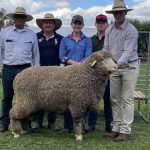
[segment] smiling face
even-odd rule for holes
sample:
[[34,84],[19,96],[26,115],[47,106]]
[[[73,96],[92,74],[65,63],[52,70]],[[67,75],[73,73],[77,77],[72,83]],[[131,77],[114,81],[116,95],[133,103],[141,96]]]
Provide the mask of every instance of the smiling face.
[[44,32],[54,32],[55,28],[55,21],[53,20],[44,20],[42,23],[42,28]]
[[113,13],[113,15],[115,19],[116,25],[118,26],[122,25],[125,19],[125,17],[127,13],[127,11],[117,11]]
[[17,29],[23,29],[25,25],[26,17],[26,15],[23,15],[17,14],[13,16],[14,24]]
[[95,25],[97,29],[97,31],[101,32],[99,31],[105,31],[108,26],[108,23],[106,22],[101,22],[103,21],[99,22],[96,22]]
[[81,32],[82,29],[84,25],[79,21],[78,20],[76,21],[71,24],[73,31],[74,32]]

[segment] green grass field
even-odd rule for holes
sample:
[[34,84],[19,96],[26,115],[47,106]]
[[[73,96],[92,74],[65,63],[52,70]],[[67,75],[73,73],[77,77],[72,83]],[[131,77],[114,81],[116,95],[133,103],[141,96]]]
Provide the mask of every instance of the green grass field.
[[[4,133],[0,133],[0,150],[150,150],[150,123],[146,123],[143,119],[137,112],[137,101],[135,101],[135,118],[132,127],[131,139],[129,141],[121,142],[117,143],[109,139],[107,139],[103,138],[103,134],[105,134],[104,129],[105,125],[103,110],[103,101],[101,101],[100,106],[99,116],[98,118],[97,129],[95,132],[89,133],[84,135],[84,138],[82,142],[76,141],[73,133],[69,134],[70,133],[63,133],[62,131],[55,133],[51,133],[49,129],[47,127],[47,122],[46,117],[44,123],[44,128],[23,136],[18,139],[14,139],[12,135],[10,130]],[[57,122],[58,126],[62,128],[63,128],[63,117],[62,115],[58,115]],[[2,92],[1,84],[0,85],[0,100],[2,96],[1,94]],[[144,101],[142,104],[142,108],[144,111]]]
[[[45,118],[44,124],[44,128],[31,133],[32,134],[27,134],[18,139],[14,139],[11,133],[11,131],[8,131],[4,133],[0,133],[0,150],[149,150],[150,148],[150,124],[145,122],[142,118],[142,117],[137,114],[136,109],[135,112],[135,118],[132,127],[132,132],[130,141],[123,142],[117,143],[109,139],[107,139],[103,138],[104,130],[104,121],[103,106],[103,102],[99,103],[101,104],[98,120],[97,127],[98,127],[96,131],[92,133],[85,134],[82,142],[76,141],[73,133],[69,134],[70,133],[63,133],[62,131],[55,133],[51,133],[49,129],[47,129],[47,121]],[[57,122],[58,126],[62,128],[63,126],[63,119],[62,115],[58,115]],[[0,88],[1,90],[1,86],[0,84]]]

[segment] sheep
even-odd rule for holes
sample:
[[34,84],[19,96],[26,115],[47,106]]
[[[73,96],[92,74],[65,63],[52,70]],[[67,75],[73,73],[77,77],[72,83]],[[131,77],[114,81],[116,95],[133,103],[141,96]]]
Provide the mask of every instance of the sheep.
[[14,91],[16,95],[16,102],[14,106],[10,112],[10,117],[12,128],[12,133],[14,134],[14,138],[18,137],[22,134],[26,133],[31,128],[29,124],[25,125],[27,122],[32,121],[38,111],[42,109],[50,111],[63,111],[70,110],[72,116],[74,121],[74,129],[76,140],[82,141],[83,138],[82,133],[82,121],[85,113],[88,108],[93,111],[98,111],[99,103],[100,100],[103,95],[106,82],[110,74],[111,73],[116,70],[117,66],[112,59],[110,53],[106,51],[99,51],[94,53],[89,57],[81,64],[71,65],[65,67],[47,66],[43,66],[31,67],[22,71],[22,72],[17,75],[14,81]]

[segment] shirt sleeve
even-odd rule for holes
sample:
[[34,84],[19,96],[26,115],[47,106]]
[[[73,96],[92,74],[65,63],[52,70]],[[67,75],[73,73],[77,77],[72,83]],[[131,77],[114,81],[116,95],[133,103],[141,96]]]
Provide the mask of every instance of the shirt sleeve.
[[33,55],[32,53],[33,59],[33,66],[39,66],[40,64],[40,58],[39,51],[38,42],[36,34],[34,36],[34,41],[32,49],[32,51]]
[[92,53],[92,42],[90,38],[88,38],[86,44],[85,54],[85,58],[83,59],[85,59],[91,55]]
[[60,61],[61,61],[65,58],[63,57],[67,57],[67,52],[65,44],[65,38],[63,38],[60,43],[59,54]]
[[137,50],[138,33],[136,29],[134,30],[130,30],[127,34],[124,44],[124,50],[121,56],[118,60],[117,63],[119,64],[123,64],[128,62],[129,60],[129,59],[134,51],[135,50]]
[[109,37],[108,30],[106,28],[105,35],[105,36],[103,48],[102,50],[105,51],[109,51]]
[[2,64],[2,35],[0,31],[0,64]]

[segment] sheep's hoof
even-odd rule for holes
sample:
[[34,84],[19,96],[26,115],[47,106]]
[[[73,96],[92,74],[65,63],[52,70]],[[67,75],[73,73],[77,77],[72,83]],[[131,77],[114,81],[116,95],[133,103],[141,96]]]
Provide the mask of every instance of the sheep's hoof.
[[21,136],[19,134],[15,133],[14,134],[14,138],[19,138]]
[[75,135],[77,141],[82,141],[83,137],[82,135]]

